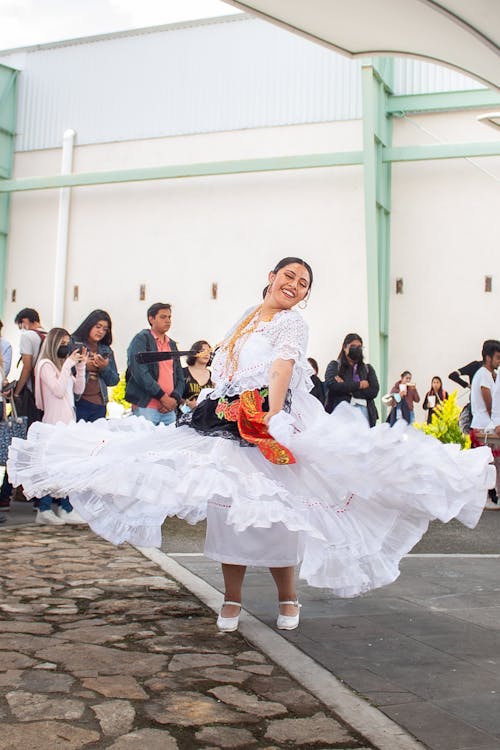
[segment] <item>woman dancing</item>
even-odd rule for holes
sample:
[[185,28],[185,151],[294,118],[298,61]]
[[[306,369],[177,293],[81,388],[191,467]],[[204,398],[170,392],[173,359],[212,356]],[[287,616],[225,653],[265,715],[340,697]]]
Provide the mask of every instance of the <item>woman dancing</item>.
[[207,517],[206,555],[222,564],[226,598],[217,622],[221,631],[237,629],[243,580],[248,564],[269,567],[277,587],[279,607],[277,627],[291,629],[299,624],[299,610],[294,581],[294,567],[300,563],[300,574],[310,585],[329,588],[338,596],[351,597],[396,580],[399,561],[424,534],[431,519],[447,521],[454,517],[473,528],[482,513],[487,488],[495,483],[489,448],[461,452],[456,445],[444,445],[401,422],[391,429],[385,424],[370,429],[362,413],[343,403],[330,416],[309,392],[311,368],[306,359],[307,327],[295,306],[309,297],[314,279],[310,265],[298,258],[284,258],[269,274],[263,302],[245,313],[227,335],[212,362],[214,389],[202,393],[197,407],[175,425],[155,427],[141,418],[50,426],[35,422],[26,441],[13,440],[8,468],[13,484],[23,484],[25,495],[67,495],[95,532],[116,544],[125,541],[141,546],[161,546],[161,522],[174,514],[193,523]]

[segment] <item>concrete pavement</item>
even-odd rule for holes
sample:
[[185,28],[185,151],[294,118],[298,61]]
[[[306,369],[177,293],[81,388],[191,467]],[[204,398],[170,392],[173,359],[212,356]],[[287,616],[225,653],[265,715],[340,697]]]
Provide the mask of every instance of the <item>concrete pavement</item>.
[[[99,734],[86,744],[61,744],[60,747],[157,750],[147,742],[160,740],[160,748],[256,747],[390,748],[394,750],[420,746],[409,735],[431,750],[500,750],[500,586],[498,584],[500,512],[485,513],[477,529],[471,532],[457,524],[435,525],[416,549],[416,553],[403,560],[401,578],[394,585],[355,600],[340,600],[323,591],[300,586],[303,606],[300,630],[278,634],[274,629],[274,589],[266,571],[250,570],[246,581],[245,606],[249,614],[242,617],[241,633],[221,636],[215,631],[215,616],[200,601],[181,588],[179,581],[215,610],[220,600],[221,580],[218,566],[202,557],[203,525],[190,527],[176,519],[166,523],[164,549],[169,555],[145,551],[166,573],[172,589],[130,583],[131,579],[161,574],[128,546],[118,549],[99,540],[86,530],[33,527],[34,514],[28,505],[15,503],[8,524],[0,529],[2,556],[9,547],[15,573],[19,552],[45,547],[41,562],[51,549],[65,547],[58,555],[69,556],[68,538],[80,564],[92,566],[84,572],[66,570],[65,596],[49,582],[50,594],[36,594],[36,588],[48,588],[37,581],[27,586],[25,578],[31,565],[21,567],[22,580],[9,590],[22,593],[20,604],[31,607],[45,597],[49,611],[2,612],[6,620],[33,623],[43,620],[52,629],[37,637],[62,640],[68,654],[97,644],[104,649],[166,655],[169,661],[159,670],[166,675],[154,683],[159,674],[131,675],[147,696],[145,699],[103,694],[83,684],[82,667],[52,659],[53,675],[63,674],[72,679],[71,694],[62,698],[80,700],[86,706],[79,720],[69,720],[69,725]],[[164,702],[179,694],[196,693],[197,699],[215,700],[238,714],[262,701],[281,702],[288,714],[261,717],[255,723],[217,720],[207,716],[205,727],[245,730],[251,734],[199,735],[201,728],[171,720],[164,724],[144,708],[149,703]],[[173,625],[165,631],[162,624],[169,616],[147,610],[152,604],[121,612],[91,612],[88,607],[101,606],[109,599],[128,602],[171,599],[171,589],[179,603],[179,590],[205,614],[175,613],[172,621],[179,629],[180,641],[175,644]],[[306,734],[286,738],[265,735],[273,721],[311,719],[321,713],[348,735],[330,734],[313,742],[310,726],[302,725]],[[39,717],[20,718],[15,698],[3,698],[3,722],[21,732],[22,743],[1,745],[0,748],[29,747],[29,728],[40,723]],[[171,660],[181,653],[220,654],[233,660],[231,664],[188,667],[180,675],[170,668]],[[243,670],[236,651],[227,652],[226,641],[241,642],[241,653],[252,650],[262,661],[253,661],[254,666],[271,667],[272,673],[242,679],[236,675]],[[120,725],[121,734],[106,735],[106,711],[116,710],[111,705],[99,717],[98,704],[115,704],[130,717],[129,701],[135,714],[132,723]],[[30,693],[39,701],[46,689],[27,687],[30,677],[5,686],[5,673],[18,668],[10,667],[0,675],[0,689],[4,697],[10,693]],[[108,640],[100,629],[135,623],[136,631],[150,633],[136,639],[134,631],[113,633]],[[25,659],[39,660],[41,651],[18,650]],[[98,661],[96,678],[114,676]],[[9,630],[0,655],[13,643]],[[68,631],[78,633],[78,650]],[[25,666],[24,671],[32,675],[38,666]],[[66,612],[62,600],[79,611]],[[217,694],[209,691],[221,685],[227,690]],[[75,589],[88,599],[70,596]],[[66,725],[67,719],[49,719]],[[46,542],[59,539],[55,548]],[[50,572],[42,566],[37,574]]]
[[[459,524],[434,524],[415,551],[403,561],[399,580],[390,586],[356,599],[344,600],[332,597],[329,592],[298,585],[303,605],[300,630],[282,635],[432,750],[500,750],[500,625],[500,512],[485,512],[476,530],[467,530]],[[250,570],[246,577],[245,606],[254,615],[271,626],[275,615],[273,585],[266,571]],[[163,548],[180,564],[215,587],[221,589],[219,567],[195,551],[194,538],[188,555],[177,548],[176,534],[169,535],[167,523]]]

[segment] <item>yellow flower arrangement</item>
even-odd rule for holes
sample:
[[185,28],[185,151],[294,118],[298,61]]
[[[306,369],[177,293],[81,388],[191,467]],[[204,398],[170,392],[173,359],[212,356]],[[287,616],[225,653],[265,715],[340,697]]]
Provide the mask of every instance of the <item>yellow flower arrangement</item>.
[[110,401],[112,401],[122,405],[124,408],[126,410],[130,408],[130,404],[125,399],[125,392],[126,386],[125,375],[125,371],[123,371],[120,376],[120,379],[116,386],[110,388],[108,392]]
[[469,449],[471,445],[471,441],[469,436],[461,432],[459,425],[459,419],[461,410],[456,401],[457,395],[457,391],[453,391],[445,401],[437,405],[434,410],[431,423],[414,423],[414,427],[422,431],[427,434],[435,437],[443,443],[455,443],[460,445],[462,449]]

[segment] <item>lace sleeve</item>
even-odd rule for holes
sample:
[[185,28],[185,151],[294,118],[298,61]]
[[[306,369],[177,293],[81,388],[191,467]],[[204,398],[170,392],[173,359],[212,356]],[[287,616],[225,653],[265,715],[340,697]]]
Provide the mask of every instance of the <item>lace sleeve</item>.
[[304,360],[307,349],[308,332],[306,323],[298,313],[294,311],[290,311],[280,317],[278,324],[276,328],[275,337],[273,342],[274,356],[281,359],[288,360],[292,359],[296,364]]

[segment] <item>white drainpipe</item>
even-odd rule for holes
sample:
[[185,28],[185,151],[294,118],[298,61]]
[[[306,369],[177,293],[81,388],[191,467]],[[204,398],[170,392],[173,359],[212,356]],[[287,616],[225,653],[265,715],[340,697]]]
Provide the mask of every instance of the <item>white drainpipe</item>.
[[[59,195],[59,205],[55,262],[54,269],[54,289],[52,319],[52,326],[63,327],[64,321],[66,282],[66,275],[68,252],[69,220],[70,212],[71,188],[60,188]],[[76,133],[71,128],[64,132],[63,139],[61,169],[61,174],[70,174],[72,170],[74,141]]]

